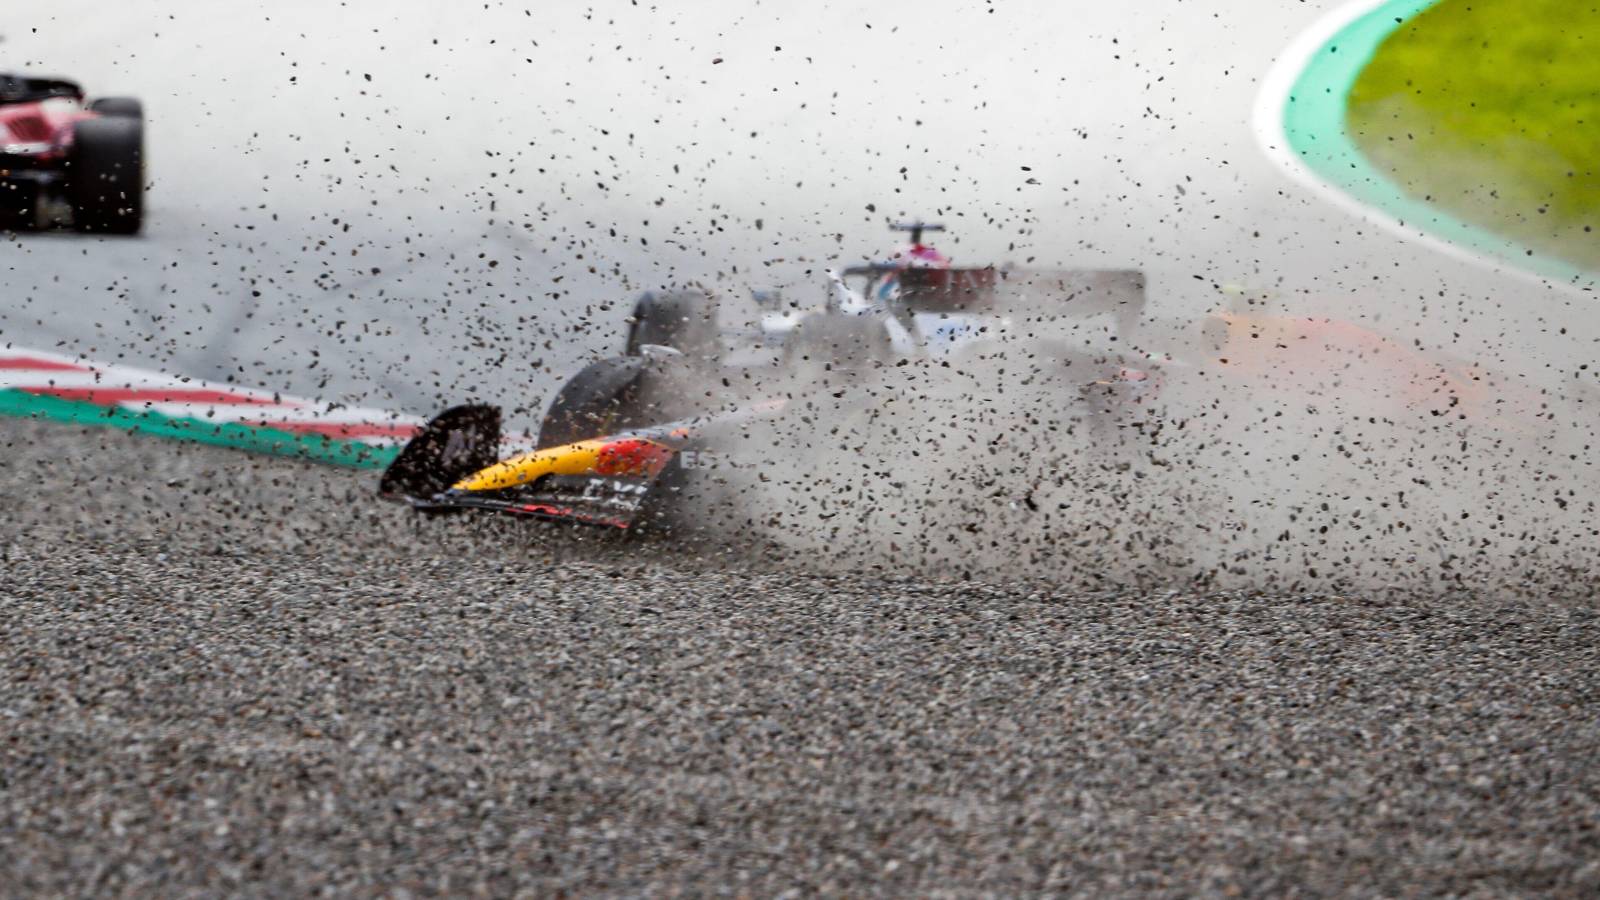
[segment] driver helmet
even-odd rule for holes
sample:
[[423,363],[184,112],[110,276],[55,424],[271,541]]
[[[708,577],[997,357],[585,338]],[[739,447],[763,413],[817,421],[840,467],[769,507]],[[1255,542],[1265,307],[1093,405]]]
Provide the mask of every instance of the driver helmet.
[[888,261],[897,271],[888,272],[879,277],[870,292],[873,299],[880,303],[887,303],[899,297],[900,285],[898,270],[913,269],[947,269],[951,267],[951,260],[932,246],[919,242],[905,245],[895,251]]

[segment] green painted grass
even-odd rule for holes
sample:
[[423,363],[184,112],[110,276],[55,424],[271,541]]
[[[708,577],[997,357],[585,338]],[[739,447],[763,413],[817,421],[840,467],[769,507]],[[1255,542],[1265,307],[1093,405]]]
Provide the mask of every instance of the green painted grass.
[[1592,271],[1600,271],[1600,0],[1442,0],[1393,32],[1359,76],[1348,99],[1347,124],[1353,140],[1378,168],[1413,195],[1519,243],[1531,254],[1547,255]]

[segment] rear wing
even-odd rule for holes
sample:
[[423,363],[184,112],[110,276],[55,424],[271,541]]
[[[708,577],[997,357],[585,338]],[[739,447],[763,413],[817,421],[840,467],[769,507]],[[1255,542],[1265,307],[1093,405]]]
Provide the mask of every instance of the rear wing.
[[84,95],[82,88],[76,83],[65,79],[51,78],[27,77],[11,74],[0,74],[0,104],[34,102],[55,97],[66,97],[82,101]]

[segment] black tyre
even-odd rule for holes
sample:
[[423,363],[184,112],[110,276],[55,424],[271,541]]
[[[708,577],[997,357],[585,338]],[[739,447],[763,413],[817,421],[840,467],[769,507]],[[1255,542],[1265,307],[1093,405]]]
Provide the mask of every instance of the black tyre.
[[141,102],[137,99],[124,97],[108,97],[94,100],[87,105],[90,110],[103,116],[125,118],[143,119],[143,111]]
[[593,363],[578,372],[558,391],[541,424],[537,447],[541,449],[684,419],[705,411],[709,406],[708,392],[703,389],[703,370],[681,360],[634,356],[613,358]]
[[892,361],[894,354],[887,331],[881,321],[872,316],[823,313],[806,317],[796,327],[785,343],[784,360],[787,366],[819,365],[832,369],[855,369]]
[[626,428],[640,426],[643,411],[647,361],[639,357],[622,357],[595,362],[578,372],[557,393],[542,422],[536,447],[541,449],[605,435]]
[[963,360],[971,359],[1003,364],[1009,376],[1028,380],[1061,381],[1068,384],[1079,385],[1114,375],[1121,369],[1120,359],[1105,352],[1094,352],[1061,340],[1026,338],[1010,338],[1003,340],[978,340],[956,350],[953,357]]
[[37,219],[37,203],[38,191],[36,186],[28,182],[0,180],[0,231],[15,231],[30,230],[35,226]]
[[676,350],[692,361],[714,361],[719,355],[719,336],[715,304],[706,293],[696,290],[655,293],[648,292],[640,296],[636,303],[627,338],[625,353],[630,356],[640,355],[644,345],[664,346]]
[[116,117],[85,120],[77,124],[71,156],[69,160],[67,192],[74,211],[74,225],[79,231],[112,234],[135,234],[141,229],[143,216],[143,122],[137,119]]

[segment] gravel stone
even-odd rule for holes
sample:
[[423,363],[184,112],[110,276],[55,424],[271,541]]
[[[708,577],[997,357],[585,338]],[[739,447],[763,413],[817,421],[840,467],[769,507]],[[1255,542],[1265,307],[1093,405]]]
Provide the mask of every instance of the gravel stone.
[[374,476],[106,431],[10,420],[0,433],[0,894],[25,895],[810,895],[1590,895],[1600,890],[1600,735],[1596,605],[1491,596],[1393,597],[1101,592],[820,570],[815,562],[654,542],[622,542],[568,529],[474,520],[420,521],[371,497]]

